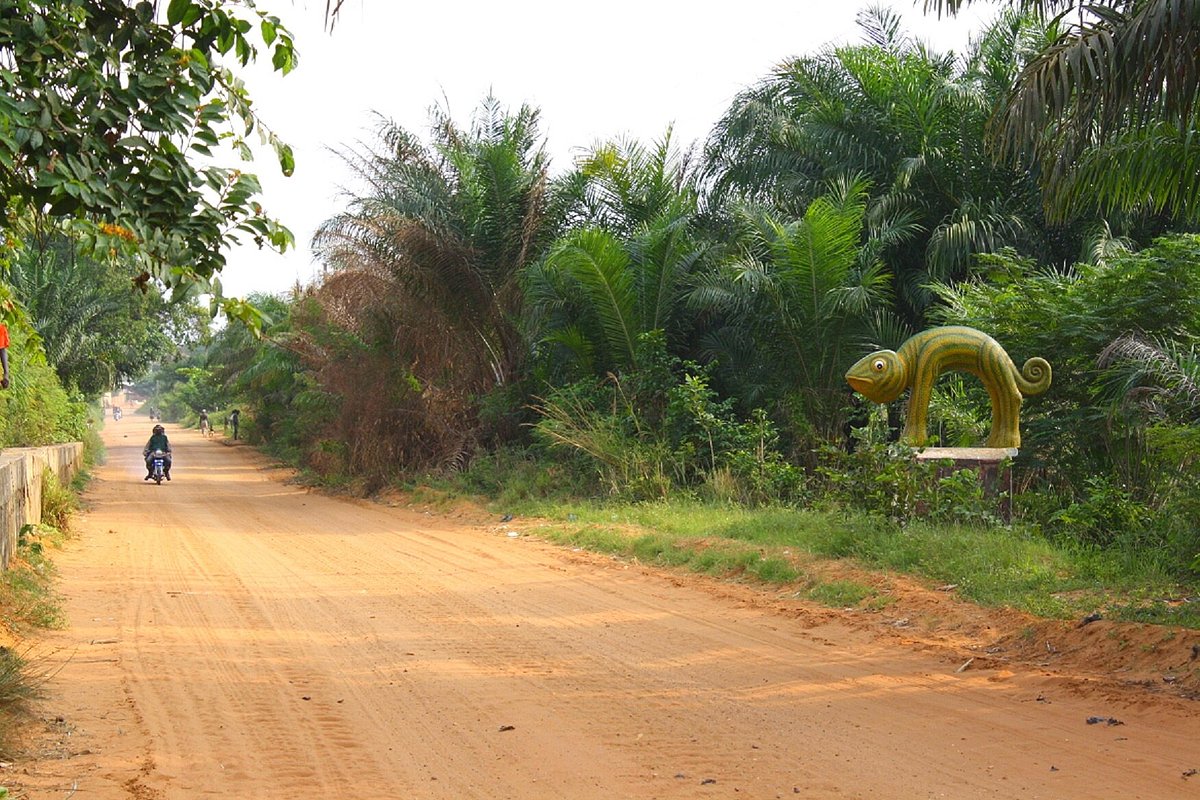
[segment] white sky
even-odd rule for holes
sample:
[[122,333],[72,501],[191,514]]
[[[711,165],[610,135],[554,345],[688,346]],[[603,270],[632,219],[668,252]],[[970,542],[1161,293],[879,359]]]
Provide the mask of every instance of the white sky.
[[294,149],[297,164],[292,178],[283,178],[269,148],[259,148],[252,169],[263,180],[265,209],[295,232],[298,248],[284,255],[246,245],[230,253],[222,278],[226,295],[243,296],[252,291],[283,292],[297,282],[309,283],[318,270],[307,247],[318,224],[343,208],[338,188],[353,181],[334,151],[370,138],[374,110],[426,139],[429,108],[447,103],[453,117],[463,125],[489,90],[509,109],[526,102],[541,109],[541,127],[555,171],[565,170],[577,153],[597,142],[628,135],[646,143],[660,138],[670,123],[680,146],[703,139],[739,91],[756,83],[787,57],[815,53],[826,45],[861,41],[855,21],[858,10],[875,4],[891,6],[902,15],[906,31],[942,50],[961,51],[994,10],[989,3],[975,3],[958,18],[923,17],[919,0],[743,0],[733,4],[672,0],[597,0],[587,4],[561,0],[348,0],[332,35],[322,31],[324,0],[263,0],[258,4],[280,17],[295,37],[301,65],[285,78],[269,71],[269,55],[259,55],[263,64],[244,75],[260,116]]

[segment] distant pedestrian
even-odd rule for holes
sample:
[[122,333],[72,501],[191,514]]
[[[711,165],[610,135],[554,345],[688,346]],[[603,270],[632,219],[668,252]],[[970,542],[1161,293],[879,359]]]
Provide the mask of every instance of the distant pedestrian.
[[229,416],[229,422],[232,428],[233,438],[236,441],[239,437],[239,426],[240,410],[234,409]]
[[0,322],[0,365],[3,371],[0,381],[0,388],[8,389],[10,377],[9,372],[8,349],[10,342],[8,329],[6,324]]

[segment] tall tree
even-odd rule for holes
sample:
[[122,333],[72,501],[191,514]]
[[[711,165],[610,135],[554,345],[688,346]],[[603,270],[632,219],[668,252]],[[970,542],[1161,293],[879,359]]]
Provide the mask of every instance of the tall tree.
[[[1051,20],[1052,37],[1022,68],[994,119],[990,134],[999,154],[1034,166],[1039,170],[1051,211],[1061,216],[1097,205],[1105,209],[1145,209],[1173,214],[1194,222],[1200,220],[1200,145],[1195,141],[1200,94],[1200,0],[1103,0],[1087,3],[1076,0],[1011,0],[1010,5]],[[926,0],[925,9],[954,14],[971,0]]]
[[[348,197],[348,210],[325,221],[314,236],[314,246],[329,271],[316,295],[328,323],[352,337],[337,340],[350,349],[324,351],[331,360],[321,378],[336,391],[352,395],[343,404],[343,422],[356,415],[372,426],[385,419],[389,435],[372,440],[392,442],[395,450],[371,455],[373,469],[455,456],[476,433],[475,405],[480,395],[521,378],[528,348],[519,324],[522,301],[519,279],[522,268],[538,257],[554,233],[547,216],[548,162],[538,131],[538,113],[527,106],[509,114],[494,97],[485,99],[468,128],[461,128],[444,113],[435,112],[430,145],[393,123],[380,123],[377,145],[346,154],[347,163],[366,188]],[[369,365],[376,375],[351,376],[359,366]]]
[[[984,130],[996,97],[1010,85],[1003,75],[1016,69],[1014,57],[1031,33],[1019,18],[1005,19],[1005,36],[995,29],[979,40],[966,60],[938,53],[905,35],[898,16],[878,8],[859,16],[866,43],[832,49],[782,62],[771,75],[738,97],[716,127],[705,150],[715,197],[733,196],[768,203],[796,216],[835,179],[865,177],[870,183],[869,230],[906,231],[913,235],[892,239],[883,256],[894,276],[896,296],[904,316],[916,324],[933,298],[924,287],[933,279],[956,279],[968,274],[971,255],[1014,244],[1051,249],[1058,243],[1042,223],[1037,187],[1022,171],[993,163],[984,149]],[[1053,254],[1064,261],[1074,258],[1076,247],[1074,243]]]
[[273,144],[284,173],[292,172],[292,151],[256,118],[248,92],[229,66],[246,65],[258,54],[250,33],[256,30],[276,69],[286,73],[297,63],[291,37],[277,18],[258,10],[251,0],[170,0],[161,19],[155,3],[120,0],[0,0],[0,194],[8,226],[14,214],[45,214],[82,224],[97,253],[114,250],[139,256],[143,282],[153,278],[173,287],[201,283],[219,292],[219,282],[208,284],[225,264],[224,249],[241,236],[282,249],[291,241],[288,231],[265,215],[255,196],[261,191],[255,176],[236,167],[219,166],[210,159],[219,143],[231,145],[247,160],[252,156],[246,138],[257,131]]

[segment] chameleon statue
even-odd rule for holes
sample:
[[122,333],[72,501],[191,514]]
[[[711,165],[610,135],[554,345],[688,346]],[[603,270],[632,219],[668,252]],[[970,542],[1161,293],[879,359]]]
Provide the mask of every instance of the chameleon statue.
[[1041,394],[1051,385],[1051,366],[1044,358],[1029,358],[1019,372],[1003,348],[991,337],[975,329],[961,326],[948,326],[926,330],[907,339],[897,351],[885,350],[876,351],[855,363],[845,375],[851,387],[875,403],[888,403],[896,399],[907,388],[911,388],[907,417],[901,440],[915,446],[923,446],[927,439],[927,413],[934,382],[943,371],[953,370],[969,372],[980,378],[989,394],[992,408],[992,424],[987,447],[1016,448],[1020,445],[1019,411],[1023,396]]

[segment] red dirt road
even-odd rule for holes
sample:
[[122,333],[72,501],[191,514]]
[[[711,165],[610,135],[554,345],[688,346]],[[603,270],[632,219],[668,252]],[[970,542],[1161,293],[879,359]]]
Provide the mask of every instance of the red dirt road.
[[[130,417],[107,427],[108,461],[89,490],[77,538],[55,556],[71,625],[37,646],[57,669],[41,705],[36,758],[0,770],[0,782],[32,798],[517,798],[1200,798],[1200,736],[1200,703],[1021,667],[956,670],[963,659],[938,648],[922,650],[825,608],[780,613],[754,589],[677,576],[508,534],[505,530],[405,509],[323,496],[291,485],[252,452],[169,427],[177,458],[172,484],[144,484],[140,453],[150,425]],[[1086,724],[1091,716],[1115,717],[1122,725]]]

